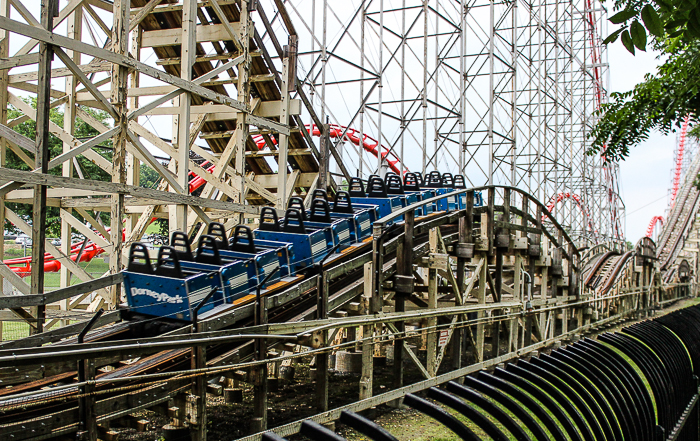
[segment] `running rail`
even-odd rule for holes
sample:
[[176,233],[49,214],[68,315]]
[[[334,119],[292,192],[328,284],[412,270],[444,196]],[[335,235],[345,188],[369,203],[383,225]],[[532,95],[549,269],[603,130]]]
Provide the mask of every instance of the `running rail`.
[[665,224],[658,242],[657,253],[660,263],[662,271],[668,269],[678,255],[688,232],[689,232],[693,221],[698,211],[698,202],[700,199],[700,193],[693,184],[693,180],[700,172],[700,155],[696,155],[686,174],[686,178],[677,199],[676,203],[671,210]]
[[[444,388],[427,387],[427,395],[434,403],[409,392],[403,398],[403,403],[439,422],[462,439],[475,441],[482,439],[473,428],[478,428],[494,440],[508,440],[549,439],[547,432],[556,440],[615,440],[666,441],[698,439],[700,432],[697,404],[700,394],[696,380],[700,374],[700,306],[696,305],[676,311],[662,317],[633,324],[613,333],[604,333],[596,339],[586,338],[561,348],[499,367],[491,372],[481,370],[462,378],[463,384],[453,381],[448,382]],[[338,420],[372,440],[387,441],[396,439],[385,429],[349,410],[341,410]],[[345,439],[311,419],[300,423],[300,433],[315,441]],[[261,440],[284,440],[271,431],[262,435]],[[466,424],[452,415],[455,411],[472,424]]]

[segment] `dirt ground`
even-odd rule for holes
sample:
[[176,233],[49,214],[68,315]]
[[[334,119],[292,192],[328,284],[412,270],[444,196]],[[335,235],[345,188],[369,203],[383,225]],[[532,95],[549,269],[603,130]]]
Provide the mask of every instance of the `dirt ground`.
[[[296,371],[294,380],[290,383],[282,385],[278,391],[271,391],[269,395],[268,408],[269,425],[273,427],[310,416],[316,413],[313,403],[315,383],[308,382],[308,360],[303,360],[295,365]],[[401,441],[452,441],[461,439],[440,423],[412,409],[395,409],[382,405],[373,410],[372,418]],[[244,404],[226,404],[222,397],[209,395],[207,411],[209,423],[208,441],[230,441],[249,434],[249,423],[252,417],[252,406],[253,400],[252,387],[245,387],[244,392]],[[331,409],[351,403],[357,399],[359,375],[332,372],[329,378],[330,384],[329,404]],[[120,428],[113,425],[112,430],[120,432],[120,440],[129,441],[163,440],[162,426],[169,423],[170,419],[151,411],[139,412],[139,417],[150,421],[148,431],[140,433],[133,429]],[[391,367],[376,368],[374,384],[375,394],[386,392],[391,384]],[[369,439],[342,424],[338,424],[336,431],[342,436],[351,441],[359,441]],[[660,315],[695,304],[700,303],[700,298],[680,301],[657,313]],[[406,384],[421,380],[420,373],[406,365]],[[473,429],[476,433],[480,433],[480,429],[459,415],[452,413],[459,419]],[[613,328],[607,328],[605,332],[615,332],[634,322],[628,322]],[[292,441],[303,441],[308,439],[300,435],[289,437]],[[482,439],[489,439],[484,433]]]

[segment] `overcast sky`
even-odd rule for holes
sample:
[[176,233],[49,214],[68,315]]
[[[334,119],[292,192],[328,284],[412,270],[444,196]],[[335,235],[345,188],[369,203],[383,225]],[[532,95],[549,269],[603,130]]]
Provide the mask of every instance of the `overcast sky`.
[[[667,207],[676,138],[674,133],[666,137],[655,132],[647,141],[631,149],[630,156],[620,164],[620,180],[622,196],[627,208],[627,215],[625,221],[627,239],[634,243],[645,234],[649,222],[654,215],[664,215]],[[626,91],[632,89],[635,84],[642,81],[645,74],[654,71],[659,62],[656,58],[656,54],[639,52],[633,57],[619,42],[609,45],[610,79],[609,91]]]

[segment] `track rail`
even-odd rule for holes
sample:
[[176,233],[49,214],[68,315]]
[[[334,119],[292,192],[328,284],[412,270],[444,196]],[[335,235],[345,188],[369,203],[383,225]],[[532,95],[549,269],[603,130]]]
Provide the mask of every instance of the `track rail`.
[[688,170],[685,181],[667,218],[662,231],[661,236],[658,241],[657,256],[660,262],[660,267],[662,271],[667,270],[678,256],[692,225],[694,219],[698,212],[698,203],[700,200],[700,193],[692,182],[700,171],[700,155],[695,157]]
[[[601,297],[579,298],[579,254],[565,230],[554,219],[545,206],[526,193],[510,187],[491,186],[457,191],[471,202],[476,191],[483,192],[487,205],[415,218],[413,205],[375,223],[372,240],[349,248],[327,264],[322,275],[299,278],[278,284],[263,297],[271,323],[252,327],[253,296],[247,297],[232,308],[201,319],[199,335],[190,335],[188,326],[157,336],[115,340],[102,343],[74,344],[22,349],[0,350],[0,375],[4,367],[31,369],[30,363],[40,357],[47,361],[61,359],[65,371],[54,377],[20,385],[22,392],[0,397],[0,429],[16,435],[15,439],[37,439],[75,432],[79,387],[90,386],[94,390],[87,395],[95,404],[98,421],[108,421],[126,414],[137,400],[141,409],[160,404],[187,390],[196,378],[232,375],[247,381],[239,372],[255,371],[268,363],[343,350],[351,346],[371,351],[376,343],[360,338],[334,344],[328,331],[375,327],[393,343],[409,338],[404,325],[421,321],[428,340],[428,361],[424,367],[414,358],[414,366],[428,378],[420,385],[435,385],[549,344],[556,338],[591,328],[591,319],[585,312],[587,307],[601,301]],[[135,362],[96,376],[92,383],[83,385],[75,383],[59,387],[81,357],[91,359],[97,366],[114,365],[120,360],[139,358]],[[607,305],[619,305],[617,314],[601,316],[596,324],[630,313],[632,305],[650,306],[640,301],[643,291],[615,292],[602,297]],[[357,402],[360,407],[386,402],[414,389],[399,382],[386,394],[366,397]],[[262,338],[267,339],[267,352],[276,351],[279,355],[257,361],[253,341]],[[206,347],[206,357],[198,371],[192,371],[192,348]],[[340,316],[319,315],[318,287],[329,294],[326,311]],[[285,354],[285,341],[307,348],[300,354]],[[394,344],[395,359],[412,359],[402,344]],[[460,347],[465,339],[471,353],[456,357],[449,347]],[[412,274],[414,265],[425,268],[429,278],[421,281]],[[437,334],[444,331],[452,342],[441,349],[437,344]],[[441,374],[441,362],[449,359],[450,374]],[[563,312],[573,320],[557,320],[557,314]],[[487,326],[497,338],[485,339]],[[619,263],[610,274],[622,274]],[[512,256],[519,265],[507,266]],[[403,379],[403,372],[394,374],[394,379]],[[394,303],[387,312],[381,305]],[[139,325],[137,320],[119,326]],[[409,276],[412,288],[404,287]],[[502,331],[500,323],[504,323],[509,331]],[[98,353],[106,344],[112,348]],[[443,280],[444,289],[434,281]],[[415,308],[404,308],[409,301]],[[40,432],[29,433],[27,427]]]

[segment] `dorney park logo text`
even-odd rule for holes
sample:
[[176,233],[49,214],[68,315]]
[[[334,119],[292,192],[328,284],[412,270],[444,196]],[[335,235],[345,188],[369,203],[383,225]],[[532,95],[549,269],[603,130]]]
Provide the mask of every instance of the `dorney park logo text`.
[[179,295],[171,296],[166,293],[161,293],[157,292],[144,288],[138,288],[132,287],[131,292],[132,296],[145,295],[154,298],[158,302],[163,302],[177,304],[183,303],[183,298]]

